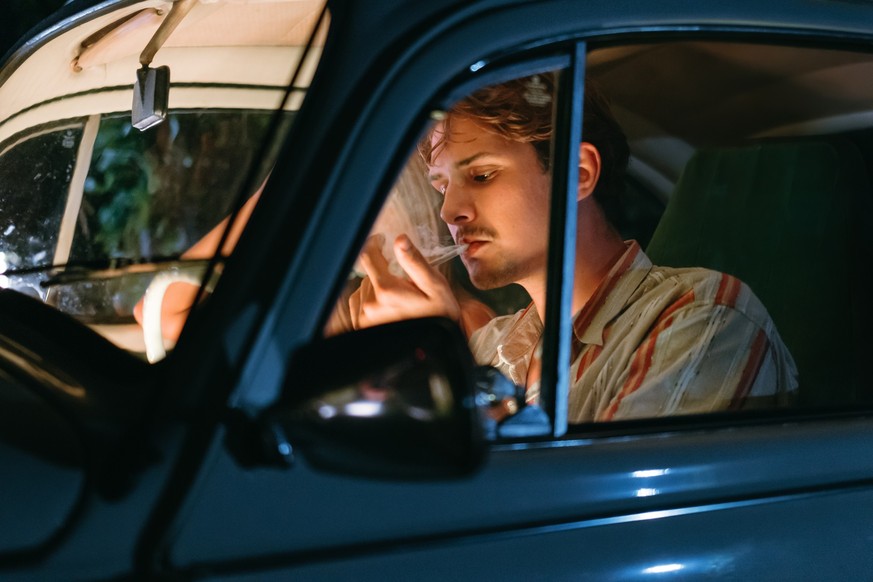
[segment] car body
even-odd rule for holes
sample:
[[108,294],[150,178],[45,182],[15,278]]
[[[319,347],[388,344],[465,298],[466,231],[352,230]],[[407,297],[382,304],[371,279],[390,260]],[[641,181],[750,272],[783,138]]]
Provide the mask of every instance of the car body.
[[[179,174],[150,173],[167,179],[157,190],[97,188],[98,125],[108,118],[125,137],[141,50],[174,7],[158,0],[74,0],[11,51],[0,71],[0,162],[22,143],[35,149],[23,161],[6,157],[5,186],[10,194],[36,192],[34,166],[75,149],[58,164],[57,178],[34,213],[30,197],[7,210],[9,225],[28,233],[47,223],[35,245],[4,246],[8,290],[0,293],[0,376],[3,402],[0,571],[5,579],[863,579],[873,569],[871,389],[864,368],[870,311],[865,309],[868,131],[873,126],[873,18],[863,2],[356,1],[184,0],[190,10],[153,58],[170,67],[169,120],[156,127],[183,133],[171,116],[180,112],[237,116],[224,142],[229,148],[179,156]],[[631,144],[629,237],[661,239],[690,160],[724,159],[724,150],[753,143],[756,152],[790,143],[791,154],[824,143],[839,161],[858,159],[850,178],[840,172],[824,202],[838,200],[836,192],[853,191],[851,201],[790,211],[790,204],[747,211],[711,229],[726,241],[734,232],[741,243],[738,264],[722,257],[708,267],[744,269],[800,362],[801,405],[788,408],[567,426],[561,345],[566,345],[568,305],[549,324],[542,423],[520,424],[485,441],[486,424],[473,404],[479,377],[459,331],[443,320],[410,321],[324,339],[323,330],[371,225],[424,128],[457,98],[490,82],[557,67],[574,79],[563,114],[578,122],[585,73],[611,97]],[[132,308],[161,273],[191,274],[196,280],[208,269],[209,296],[195,309],[167,358],[149,364]],[[125,218],[157,208],[160,195],[203,213],[177,227],[137,224],[133,237],[102,246],[75,246],[99,221],[83,227],[83,199],[110,190],[121,205],[145,192]],[[347,386],[364,387],[374,376],[410,399],[431,395],[430,420],[412,424],[409,409],[317,416],[314,412],[342,401]],[[231,256],[187,261],[184,251],[225,216],[237,212],[270,172],[266,185]],[[191,191],[166,190],[201,158],[225,165]],[[743,247],[756,231],[812,236]],[[550,292],[558,305],[572,287],[555,267]],[[560,234],[570,202],[555,202],[553,229]],[[787,169],[819,168],[814,162],[788,161]],[[567,163],[556,163],[556,177],[572,176]],[[251,127],[241,113],[259,112]]]

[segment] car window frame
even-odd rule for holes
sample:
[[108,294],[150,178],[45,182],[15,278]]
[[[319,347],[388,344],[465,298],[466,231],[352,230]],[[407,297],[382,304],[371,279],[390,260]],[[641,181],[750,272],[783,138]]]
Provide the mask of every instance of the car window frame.
[[[857,418],[869,416],[873,411],[869,405],[855,403],[850,410],[812,410],[795,407],[731,411],[576,424],[569,425],[567,418],[569,388],[570,348],[572,336],[572,296],[576,230],[576,185],[578,181],[578,165],[571,162],[583,138],[582,130],[585,72],[589,52],[603,47],[646,42],[658,43],[658,39],[674,41],[681,40],[671,35],[640,33],[603,39],[590,35],[579,37],[568,43],[558,41],[550,45],[553,52],[563,51],[568,65],[560,71],[562,75],[557,102],[555,132],[553,139],[552,204],[550,215],[547,304],[558,305],[558,309],[548,309],[544,317],[541,406],[550,418],[552,432],[549,436],[499,440],[491,446],[517,448],[527,442],[557,441],[585,437],[615,437],[702,429],[719,429],[785,422],[792,420],[810,420],[849,416]],[[834,47],[820,40],[801,42],[786,36],[772,38],[766,34],[690,33],[680,37],[689,40],[699,38],[814,48],[838,48],[859,51],[857,46]],[[484,85],[512,78],[511,71],[520,76],[534,72],[523,73],[525,64],[537,62],[533,56],[523,63],[524,53],[515,56],[521,63],[487,71],[485,75],[457,85],[450,95],[457,99]]]
[[[402,126],[408,140],[394,144],[393,154],[374,180],[379,182],[378,191],[374,188],[369,197],[367,216],[363,221],[357,220],[363,213],[355,206],[355,233],[348,236],[355,241],[347,246],[345,242],[333,241],[342,245],[345,258],[337,260],[335,254],[325,252],[325,245],[310,238],[303,246],[317,250],[315,254],[334,263],[342,262],[343,266],[335,271],[334,283],[326,297],[319,298],[320,310],[304,314],[296,319],[289,315],[297,311],[284,299],[273,309],[268,310],[275,325],[254,334],[253,345],[273,345],[270,334],[280,337],[281,352],[291,351],[302,342],[318,337],[339,293],[342,277],[350,268],[357,251],[409,151],[404,149],[414,142],[414,132],[424,126],[422,120],[431,109],[417,111],[418,118]],[[735,30],[714,25],[690,32],[672,27],[662,30],[580,30],[563,37],[551,35],[531,44],[510,49],[504,47],[500,53],[478,52],[479,61],[471,57],[469,68],[460,68],[452,75],[444,75],[439,88],[430,91],[431,98],[421,97],[428,104],[441,103],[450,87],[481,86],[483,74],[497,69],[498,64],[534,60],[534,54],[566,52],[568,46],[585,46],[589,51],[607,44],[622,44],[670,37],[699,35],[708,37],[758,39],[762,42],[791,42],[791,32],[770,30],[779,33],[771,37],[759,30]],[[728,427],[737,425],[786,422],[786,418],[810,417],[809,410],[801,413],[770,410],[768,414],[742,412],[716,418],[709,415],[689,415],[681,418],[667,417],[577,425],[571,435],[572,439],[587,435],[623,435],[649,433],[667,433],[677,430]],[[234,393],[232,401],[257,406],[269,401],[276,395],[276,380],[285,367],[280,365],[275,372],[264,373],[271,387],[252,399],[246,389]],[[285,276],[284,295],[292,286],[291,279],[301,265],[304,273],[310,268],[308,264],[294,259]],[[326,209],[318,203],[313,208],[303,205],[320,223]],[[244,376],[260,378],[256,363],[247,364]],[[810,42],[821,45],[834,42],[832,36],[824,33]],[[339,180],[333,177],[318,186],[326,191],[335,186]],[[374,130],[365,122],[354,128],[355,133]],[[344,154],[337,161],[347,163],[348,148],[340,148]],[[290,331],[291,321],[295,321],[299,333]],[[295,180],[282,177],[291,185],[297,185]],[[376,101],[366,101],[368,109]],[[310,230],[305,238],[314,236]],[[494,55],[494,61],[485,60]],[[565,438],[553,435],[548,438]],[[544,357],[550,357],[544,349]]]
[[[574,276],[578,164],[570,163],[581,142],[582,112],[587,48],[585,42],[554,44],[545,55],[522,53],[507,62],[488,64],[481,61],[469,67],[474,76],[448,84],[448,89],[438,96],[430,118],[436,120],[442,112],[480,88],[539,73],[554,72],[560,77],[553,115],[558,122],[551,141],[552,157],[547,266],[547,305],[557,305],[558,309],[548,309],[544,317],[542,372],[540,406],[547,414],[550,424],[549,433],[542,437],[502,438],[498,442],[540,441],[544,438],[559,438],[566,434],[569,385],[570,350],[572,331],[572,299]],[[374,218],[387,200],[387,190],[375,203]],[[362,239],[369,234],[373,221],[368,219],[360,228]],[[359,251],[355,246],[347,261],[352,265]],[[345,276],[339,278],[338,289],[342,286]],[[325,325],[330,310],[323,315]],[[393,185],[396,175],[389,183]]]
[[[600,421],[569,424],[567,433],[559,445],[568,445],[572,442],[583,442],[621,438],[649,437],[699,431],[718,431],[793,424],[810,427],[823,422],[848,422],[873,419],[873,404],[859,401],[837,406],[803,406],[799,403],[790,406],[755,409],[725,410],[695,414],[657,416],[604,422]],[[586,44],[588,53],[603,49],[630,45],[704,41],[734,44],[773,45],[789,49],[800,49],[844,51],[852,53],[867,53],[873,61],[873,50],[869,45],[847,36],[840,38],[828,33],[802,35],[792,34],[790,30],[732,29],[713,26],[692,31],[679,30],[620,32],[613,34],[588,33],[575,37],[580,44]]]

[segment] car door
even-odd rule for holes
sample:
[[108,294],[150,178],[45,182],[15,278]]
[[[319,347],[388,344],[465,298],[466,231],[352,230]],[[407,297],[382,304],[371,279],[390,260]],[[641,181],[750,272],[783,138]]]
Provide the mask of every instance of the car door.
[[[870,501],[866,483],[870,469],[863,453],[871,431],[863,399],[847,402],[849,415],[822,413],[818,407],[566,427],[560,413],[563,376],[560,371],[563,313],[552,322],[553,344],[545,349],[558,404],[551,410],[552,436],[492,443],[485,466],[471,478],[445,482],[387,482],[322,474],[299,462],[289,469],[241,470],[215,436],[192,493],[167,540],[167,561],[183,571],[234,577],[253,567],[259,576],[292,574],[329,578],[346,575],[439,577],[514,576],[641,578],[660,574],[694,578],[702,575],[755,576],[776,568],[803,577],[823,575],[838,563],[855,572],[869,568],[866,536],[843,534],[869,529],[854,509]],[[762,8],[740,15],[738,7],[677,12],[678,6],[663,4],[646,15],[603,5],[539,4],[484,10],[478,20],[467,13],[433,26],[427,48],[411,49],[394,66],[381,69],[379,87],[356,115],[357,122],[331,135],[336,167],[317,176],[324,187],[292,269],[284,278],[282,300],[262,326],[230,402],[251,409],[272,398],[282,381],[284,356],[316,335],[333,301],[323,302],[323,288],[337,289],[336,273],[345,271],[375,211],[366,191],[382,197],[421,129],[423,116],[472,87],[487,83],[487,75],[523,75],[548,65],[564,68],[577,82],[562,116],[579,115],[579,95],[586,51],[643,41],[649,45],[682,32],[689,22],[704,23],[691,37],[792,45],[790,34],[823,16],[836,28],[851,19],[852,7],[792,12],[791,6]],[[824,543],[799,527],[798,516],[832,533]],[[810,47],[829,46],[832,37],[822,32],[810,39]],[[277,175],[292,188],[312,181]],[[552,277],[554,296],[560,302],[562,277]],[[279,233],[276,221],[265,218],[259,227]],[[778,21],[770,32],[760,33],[760,23]],[[811,563],[802,557],[810,553],[828,557]],[[555,181],[570,180],[567,164]],[[566,218],[559,208],[551,228]],[[571,135],[558,151],[570,152]]]

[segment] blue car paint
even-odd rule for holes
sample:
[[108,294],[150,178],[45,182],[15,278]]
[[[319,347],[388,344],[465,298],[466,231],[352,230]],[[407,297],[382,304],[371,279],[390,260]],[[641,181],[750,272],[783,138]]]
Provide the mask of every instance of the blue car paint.
[[[620,40],[677,32],[699,36],[729,34],[754,39],[811,39],[824,43],[869,43],[873,30],[870,7],[854,2],[625,2],[332,2],[337,32],[283,156],[295,162],[277,168],[268,190],[291,195],[265,197],[250,226],[255,235],[243,239],[222,288],[205,308],[201,322],[164,367],[163,380],[170,388],[163,416],[148,429],[158,460],[142,471],[136,487],[119,501],[92,497],[75,527],[37,559],[10,563],[2,576],[37,579],[58,575],[84,579],[169,573],[215,579],[473,578],[650,580],[655,579],[859,579],[873,568],[873,528],[866,509],[871,506],[873,420],[864,415],[778,420],[743,426],[698,427],[692,430],[666,426],[627,436],[588,436],[529,446],[496,446],[482,471],[466,481],[396,484],[320,474],[301,463],[289,470],[240,468],[225,451],[218,409],[225,403],[244,404],[268,400],[281,386],[289,353],[316,335],[328,303],[324,289],[333,288],[363,232],[354,227],[371,216],[430,105],[430,97],[471,64],[523,48],[560,40]],[[270,240],[285,240],[283,248],[257,253]],[[64,12],[71,15],[84,4],[72,4]]]

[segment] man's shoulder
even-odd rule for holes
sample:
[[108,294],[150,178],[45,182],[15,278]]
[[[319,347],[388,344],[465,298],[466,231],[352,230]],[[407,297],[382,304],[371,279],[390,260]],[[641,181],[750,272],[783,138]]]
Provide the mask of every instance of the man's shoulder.
[[653,266],[645,285],[645,295],[668,293],[675,295],[677,301],[681,299],[686,308],[725,308],[738,311],[762,326],[770,319],[766,308],[751,288],[741,279],[728,273],[701,267],[678,267]]
[[670,280],[671,284],[679,283],[690,289],[694,286],[703,285],[720,280],[725,273],[712,269],[701,267],[677,267],[658,265],[654,265],[649,274],[649,278],[659,283]]

